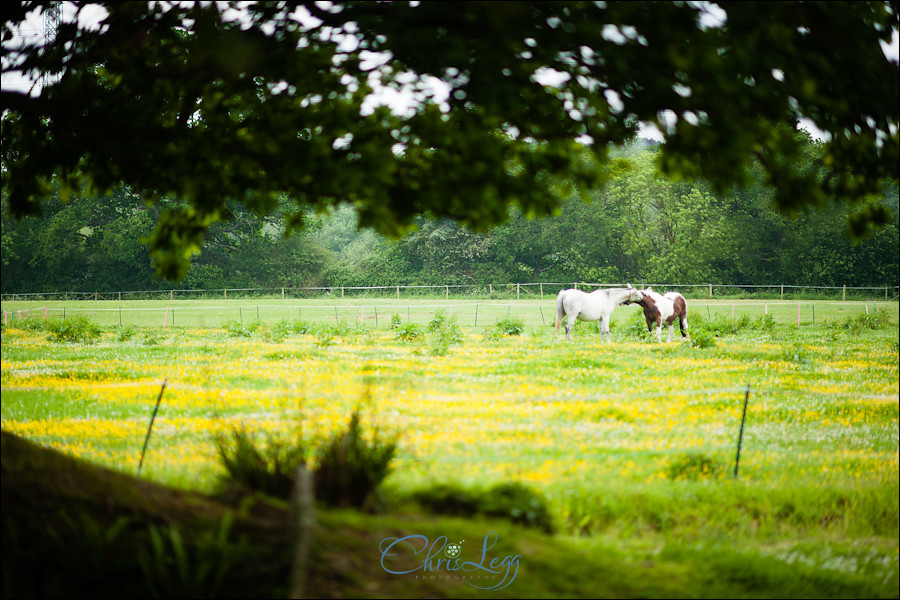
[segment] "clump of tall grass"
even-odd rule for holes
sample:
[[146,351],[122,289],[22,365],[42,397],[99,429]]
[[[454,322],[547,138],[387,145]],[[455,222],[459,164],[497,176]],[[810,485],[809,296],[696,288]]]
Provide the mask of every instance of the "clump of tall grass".
[[391,471],[391,462],[397,452],[397,439],[395,435],[385,435],[376,428],[368,432],[362,423],[358,409],[351,416],[347,427],[316,448],[308,446],[301,441],[288,440],[271,435],[252,435],[242,425],[216,437],[215,442],[218,455],[226,471],[225,482],[278,498],[289,498],[298,467],[312,463],[316,499],[330,506],[366,509],[373,507],[379,486]]
[[306,463],[306,452],[304,446],[281,439],[271,434],[254,436],[242,424],[227,433],[218,434],[215,439],[217,453],[227,473],[226,480],[242,487],[274,497],[287,498],[291,491],[297,467]]
[[380,483],[391,473],[391,462],[397,452],[397,439],[395,435],[385,436],[376,428],[367,436],[361,423],[359,410],[355,410],[351,416],[347,429],[338,433],[316,451],[314,477],[316,498],[330,506],[368,509],[373,506]]

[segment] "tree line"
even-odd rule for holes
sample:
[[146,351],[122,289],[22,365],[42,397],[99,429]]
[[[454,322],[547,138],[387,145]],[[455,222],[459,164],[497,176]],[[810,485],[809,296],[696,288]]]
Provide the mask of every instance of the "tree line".
[[[211,226],[180,287],[184,289],[332,286],[437,285],[576,281],[597,282],[658,282],[682,284],[898,285],[898,186],[895,180],[875,202],[889,210],[891,222],[858,243],[846,232],[851,207],[837,203],[787,216],[772,207],[772,193],[761,173],[750,170],[750,184],[718,194],[704,181],[671,181],[658,174],[659,147],[645,139],[617,151],[607,166],[606,186],[563,198],[556,215],[533,219],[512,207],[505,223],[478,233],[450,219],[417,219],[415,230],[398,241],[359,227],[357,213],[347,204],[321,214],[307,213],[302,231],[285,237],[284,208],[259,218],[240,203],[229,203],[227,219]],[[173,283],[157,279],[145,243],[166,200],[148,208],[122,187],[110,196],[72,195],[65,201],[57,191],[46,201],[44,218],[9,219],[4,206],[2,228],[2,293],[66,291],[133,291],[171,288]],[[805,162],[819,161],[821,144],[804,136]]]

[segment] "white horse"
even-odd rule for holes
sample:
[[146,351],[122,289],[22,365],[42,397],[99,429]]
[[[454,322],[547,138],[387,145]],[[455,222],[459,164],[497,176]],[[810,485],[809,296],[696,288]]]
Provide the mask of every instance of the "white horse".
[[632,300],[636,302],[640,300],[639,291],[633,288],[629,284],[628,288],[599,289],[589,293],[576,289],[566,289],[559,292],[556,302],[556,330],[559,331],[563,316],[567,316],[565,329],[567,341],[570,337],[570,332],[576,319],[584,321],[599,321],[598,326],[601,338],[609,342],[610,338],[609,320],[614,308],[626,300]]
[[680,331],[683,337],[690,339],[687,333],[688,327],[686,302],[683,296],[677,292],[671,292],[661,295],[649,287],[637,293],[640,299],[636,301],[629,299],[626,303],[635,302],[643,307],[644,314],[648,329],[652,335],[654,324],[656,326],[658,341],[662,344],[661,333],[662,322],[666,322],[668,329],[667,343],[673,341],[674,321],[678,318]]

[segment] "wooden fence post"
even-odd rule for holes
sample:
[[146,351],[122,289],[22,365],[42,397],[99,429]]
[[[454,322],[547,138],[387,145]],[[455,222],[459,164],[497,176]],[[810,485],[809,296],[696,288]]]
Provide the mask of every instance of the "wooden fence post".
[[846,301],[846,285],[843,285],[842,288],[842,301]]
[[290,577],[289,598],[302,598],[306,587],[307,567],[316,521],[312,473],[301,464],[297,469],[290,503],[292,520],[291,524],[294,531],[294,552]]

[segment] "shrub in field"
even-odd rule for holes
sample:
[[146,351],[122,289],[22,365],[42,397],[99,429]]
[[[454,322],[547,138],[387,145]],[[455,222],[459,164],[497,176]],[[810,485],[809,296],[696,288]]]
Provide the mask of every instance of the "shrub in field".
[[421,328],[417,323],[410,321],[398,325],[395,329],[396,333],[396,338],[401,341],[408,342],[423,339],[424,334]]
[[368,330],[362,323],[352,320],[350,321],[344,321],[337,323],[327,323],[320,326],[316,332],[320,335],[325,335],[335,337],[343,337],[364,335]]
[[427,325],[427,332],[433,332],[439,330],[453,323],[454,321],[453,317],[448,316],[446,312],[442,310],[438,310],[434,315]]
[[286,338],[294,331],[292,323],[287,319],[282,319],[264,333],[266,333],[266,340],[274,342],[281,342]]
[[25,318],[11,321],[9,326],[20,330],[38,332],[46,330],[47,326],[47,320],[42,318],[32,316]]
[[395,314],[391,317],[388,329],[392,330],[396,330],[400,327],[402,323],[402,319],[399,314]]
[[311,325],[301,320],[294,320],[291,324],[290,328],[292,333],[302,335],[310,334],[314,331]]
[[138,332],[137,328],[132,324],[128,324],[124,325],[120,325],[115,328],[116,338],[117,342],[124,342],[132,339]]
[[524,322],[521,318],[511,317],[505,317],[497,322],[494,327],[504,335],[512,336],[515,335],[521,335],[525,330]]
[[225,323],[223,327],[230,336],[235,337],[252,337],[253,334],[259,331],[262,326],[261,321],[255,320],[245,324],[245,323],[236,320],[232,320]]
[[[627,339],[639,340],[648,335],[648,331],[645,319],[642,310],[633,310],[626,324],[620,330]],[[613,330],[615,321],[611,321],[610,326]]]
[[54,319],[47,321],[46,326],[48,333],[48,340],[60,342],[75,342],[89,344],[94,342],[101,336],[102,330],[100,326],[83,316],[77,316],[61,319]]
[[493,326],[485,330],[484,337],[487,340],[496,340],[506,336],[517,336],[522,334],[525,330],[524,322],[521,318],[511,317],[508,316],[495,322]]
[[855,316],[847,316],[842,320],[836,319],[829,324],[832,329],[846,330],[852,333],[858,334],[863,331],[880,329],[888,326],[890,322],[890,318],[887,312],[881,311],[882,312],[862,313]]
[[538,492],[518,482],[498,484],[486,490],[465,488],[458,485],[442,484],[415,492],[412,497],[417,502],[434,513],[458,516],[467,516],[482,515],[509,519],[511,522],[539,529],[547,533],[552,533],[555,529],[546,499]]
[[781,359],[787,362],[792,362],[798,364],[808,364],[812,362],[809,351],[805,345],[795,341],[794,343],[782,345]]
[[[379,485],[390,472],[390,464],[396,453],[397,445],[395,436],[384,438],[378,430],[365,433],[358,410],[352,414],[347,428],[338,433],[314,451],[315,461],[314,477],[316,498],[331,506],[366,509],[372,506]],[[306,464],[307,448],[303,443],[281,439],[271,434],[255,437],[242,426],[215,437],[217,453],[226,470],[226,481],[273,497],[289,498],[298,466]]]
[[431,355],[438,356],[446,355],[450,346],[458,344],[463,341],[462,331],[454,317],[449,317],[442,311],[438,311],[435,316],[429,323],[427,327],[430,335],[429,340],[429,350]]
[[690,344],[692,347],[700,349],[714,347],[716,344],[715,336],[707,330],[702,328],[690,328]]
[[747,314],[742,315],[735,320],[721,315],[716,315],[713,319],[708,319],[699,314],[691,315],[689,333],[692,339],[692,344],[696,347],[707,347],[698,342],[693,339],[712,338],[737,335],[750,332],[768,334],[773,333],[777,325],[771,314],[765,314],[754,319]]
[[143,331],[142,334],[142,343],[147,346],[154,346],[158,345],[160,341],[160,337],[153,331]]
[[358,409],[351,416],[347,429],[337,434],[316,452],[314,476],[316,498],[331,506],[365,509],[371,508],[379,485],[390,472],[390,464],[396,453],[397,441],[395,435],[383,440],[380,432],[376,429],[368,436],[364,435]]
[[716,458],[703,453],[693,452],[685,452],[669,461],[666,473],[669,480],[683,480],[718,479],[726,473],[726,467]]
[[305,462],[305,449],[302,445],[279,439],[270,434],[265,436],[265,442],[261,443],[241,425],[224,434],[218,434],[215,439],[217,453],[227,472],[227,480],[243,487],[275,497],[286,498],[290,495],[297,467]]
[[774,318],[771,314],[766,313],[754,320],[753,327],[757,331],[769,334],[775,331],[776,325]]

